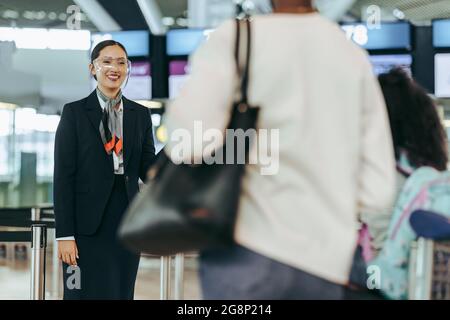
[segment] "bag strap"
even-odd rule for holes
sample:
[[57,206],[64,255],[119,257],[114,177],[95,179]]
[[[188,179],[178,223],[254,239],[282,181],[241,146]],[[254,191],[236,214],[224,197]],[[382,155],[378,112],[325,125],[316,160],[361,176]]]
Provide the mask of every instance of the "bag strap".
[[[242,19],[236,19],[236,36],[235,55],[235,59],[237,71],[239,77],[240,87],[240,94],[239,103],[248,105],[248,93],[249,75],[251,56],[251,23],[249,18]],[[242,63],[242,57],[245,57],[245,61]],[[245,38],[242,36],[245,30]],[[245,29],[243,27],[245,23]],[[242,45],[246,43],[246,46]],[[245,52],[241,51],[245,50]]]
[[398,164],[397,163],[396,168],[397,172],[401,174],[403,177],[408,178],[411,176],[411,173],[406,170],[403,168]]

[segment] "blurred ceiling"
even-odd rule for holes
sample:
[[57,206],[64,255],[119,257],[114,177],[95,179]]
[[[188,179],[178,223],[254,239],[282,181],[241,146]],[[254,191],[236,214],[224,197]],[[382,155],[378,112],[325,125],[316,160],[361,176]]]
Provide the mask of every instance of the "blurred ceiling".
[[358,0],[350,11],[352,15],[360,19],[367,8],[372,5],[376,5],[382,8],[382,19],[389,20],[404,16],[404,19],[419,23],[428,22],[433,19],[450,18],[450,0]]
[[[49,28],[66,28],[67,8],[75,3],[71,0],[0,0],[0,26],[34,27]],[[358,20],[362,19],[368,6],[377,5],[382,9],[382,20],[394,20],[400,17],[418,23],[428,22],[433,19],[444,18],[450,18],[450,0],[358,0],[349,12],[347,18]],[[125,30],[148,29],[147,25],[136,0],[93,0],[98,2],[117,22]],[[181,27],[186,25],[188,0],[156,0],[164,18],[163,24],[173,27]],[[81,28],[97,32],[97,29],[85,14],[82,14]]]
[[[0,0],[0,27],[13,27],[15,26],[23,28],[67,28],[66,23],[68,16],[67,10],[69,6],[74,5],[74,2],[70,0]],[[95,30],[95,26],[91,23],[86,15],[82,13],[81,20],[82,29]]]
[[[0,0],[0,27],[8,27],[15,26],[23,28],[66,28],[67,12],[68,7],[75,4],[73,0]],[[96,0],[119,24],[125,30],[147,29],[148,27],[140,10],[136,0]],[[163,17],[172,17],[176,28],[177,18],[185,19],[187,14],[187,0],[156,0],[161,10]],[[81,28],[86,30],[97,31],[97,28],[92,23],[87,15],[83,13],[82,15]]]
[[[89,64],[88,57],[85,52],[59,51],[55,50],[50,53],[36,50],[18,50],[13,62],[13,67],[18,70],[35,74],[41,77],[42,108],[47,106],[49,110],[59,108],[65,101],[86,95],[90,89],[88,73],[78,72]],[[0,27],[59,28],[67,28],[67,8],[76,3],[72,0],[0,0]],[[369,5],[378,5],[382,10],[382,20],[392,20],[403,16],[404,19],[419,23],[428,22],[433,19],[442,18],[450,18],[450,0],[358,0],[349,11],[346,18],[352,20],[358,20],[363,19]],[[136,0],[88,0],[98,2],[113,19],[125,30],[147,29],[148,27]],[[180,27],[186,24],[188,0],[155,0],[159,5],[163,19],[163,24],[173,27]],[[90,21],[87,15],[83,14],[80,28],[98,32],[97,27]],[[69,76],[65,79],[60,79],[60,70],[65,69]],[[444,101],[446,105],[446,112],[450,115],[450,102]],[[65,63],[70,59],[70,66]]]
[[[124,30],[130,30],[147,29],[148,27],[136,0],[97,0],[106,10],[119,24]],[[162,17],[169,17],[174,19],[173,23],[176,28],[177,19],[187,19],[187,0],[156,0],[157,3],[161,11]]]

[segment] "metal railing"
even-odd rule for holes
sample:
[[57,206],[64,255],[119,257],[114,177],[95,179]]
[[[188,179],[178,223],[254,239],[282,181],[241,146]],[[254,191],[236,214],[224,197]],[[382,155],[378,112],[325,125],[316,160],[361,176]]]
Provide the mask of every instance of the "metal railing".
[[174,274],[174,285],[172,289],[171,283],[172,277],[171,272],[172,268],[171,268],[173,256],[165,256],[161,257],[160,285],[160,300],[183,300],[184,296],[184,275],[185,255],[181,253],[174,256]]
[[30,231],[0,231],[0,242],[27,242],[31,243],[31,266],[30,271],[31,275],[30,296],[30,300],[45,300],[45,280],[46,260],[47,238],[47,230],[50,228],[55,228],[53,208],[49,207],[36,207],[32,208],[14,208],[0,209],[0,227],[30,228]]
[[32,239],[31,246],[32,250],[31,265],[31,287],[30,300],[45,300],[45,282],[46,258],[47,236],[47,229],[46,225],[38,224],[32,226]]
[[450,242],[438,242],[422,238],[420,238],[412,244],[409,266],[409,291],[408,295],[410,300],[450,300]]
[[[30,271],[31,275],[30,294],[30,300],[45,300],[46,276],[46,259],[48,239],[47,235],[49,229],[55,229],[54,215],[52,207],[36,207],[32,208],[12,208],[0,209],[0,227],[29,228],[31,231],[0,231],[0,242],[24,242],[31,243],[31,264]],[[167,300],[172,299],[181,301],[184,297],[184,278],[185,254],[178,254],[174,256],[161,257],[160,284],[160,300]],[[57,243],[54,238],[53,257],[53,291],[59,294],[59,274],[57,271],[60,266],[57,254]],[[174,259],[174,278],[172,282],[172,265]],[[171,285],[173,282],[173,289]]]

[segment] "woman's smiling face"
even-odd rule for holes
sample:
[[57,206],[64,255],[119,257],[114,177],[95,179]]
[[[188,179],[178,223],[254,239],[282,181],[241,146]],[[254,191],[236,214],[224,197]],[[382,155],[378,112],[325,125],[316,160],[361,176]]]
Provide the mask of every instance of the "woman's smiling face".
[[108,46],[102,49],[98,58],[94,60],[93,64],[91,66],[91,73],[96,76],[99,86],[110,91],[118,90],[126,79],[128,72],[129,65],[127,56],[124,50],[119,45],[115,45],[111,46]]

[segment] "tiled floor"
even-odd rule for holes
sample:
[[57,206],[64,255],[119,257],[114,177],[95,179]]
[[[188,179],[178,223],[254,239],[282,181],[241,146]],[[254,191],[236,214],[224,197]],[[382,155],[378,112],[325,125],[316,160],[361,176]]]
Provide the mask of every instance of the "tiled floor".
[[[5,259],[0,257],[0,300],[25,300],[29,299],[30,293],[30,265],[29,260],[24,260],[19,257],[15,259]],[[143,257],[141,260],[136,286],[135,295],[135,300],[156,300],[160,298],[160,260],[157,258],[151,258]],[[195,258],[186,258],[185,264],[184,283],[184,298],[196,300],[201,298],[197,274],[197,263]],[[52,252],[50,248],[47,254],[46,287],[46,299],[61,299],[61,293],[56,293],[58,286],[54,286],[54,276],[52,264]]]

